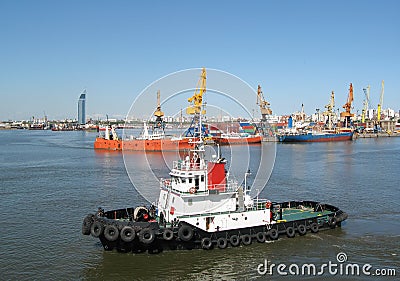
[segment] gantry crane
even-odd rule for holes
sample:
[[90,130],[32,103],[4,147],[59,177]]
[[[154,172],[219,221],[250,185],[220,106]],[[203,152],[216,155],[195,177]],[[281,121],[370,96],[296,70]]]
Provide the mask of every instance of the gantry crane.
[[384,90],[384,80],[382,80],[381,87],[380,101],[377,107],[377,122],[380,122],[381,120],[381,112],[383,104]]
[[203,101],[203,95],[205,94],[206,90],[206,69],[202,67],[202,72],[199,80],[194,94],[192,97],[188,98],[188,102],[192,104],[186,109],[186,113],[192,115],[199,114],[201,111],[201,114],[205,114],[205,110],[203,109],[202,111]]
[[343,117],[345,126],[346,128],[350,124],[350,120],[354,115],[355,114],[351,113],[351,108],[353,100],[354,100],[353,95],[353,87],[351,82],[350,85],[349,92],[348,96],[347,101],[345,105],[343,105],[344,111],[340,113],[340,117]]
[[257,105],[259,105],[262,118],[261,120],[264,121],[266,120],[266,116],[272,114],[272,111],[269,106],[270,106],[270,103],[265,100],[263,94],[262,90],[260,85],[258,85],[257,96]]
[[323,115],[328,117],[328,122],[327,120],[328,125],[328,129],[330,130],[332,129],[332,125],[333,121],[332,122],[332,117],[334,114],[334,108],[335,104],[334,95],[334,91],[332,91],[331,94],[330,103],[326,105],[325,106],[326,110],[327,109],[324,113],[323,111]]

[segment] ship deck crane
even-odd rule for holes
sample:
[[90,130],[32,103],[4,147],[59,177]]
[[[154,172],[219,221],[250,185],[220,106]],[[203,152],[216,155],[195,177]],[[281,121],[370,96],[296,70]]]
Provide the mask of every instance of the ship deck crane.
[[269,106],[270,106],[270,103],[265,100],[263,94],[262,90],[260,85],[258,85],[257,96],[257,105],[259,105],[262,118],[262,121],[265,121],[267,115],[271,115],[272,113],[272,111]]
[[377,107],[377,122],[380,122],[381,120],[381,112],[383,104],[384,90],[384,80],[382,80],[381,87],[380,101]]
[[343,105],[344,111],[340,113],[340,117],[344,118],[344,123],[346,128],[350,123],[350,118],[354,116],[353,112],[352,114],[351,112],[351,108],[353,100],[354,100],[353,95],[353,87],[351,82],[350,85],[349,92],[348,96],[347,101],[345,105]]

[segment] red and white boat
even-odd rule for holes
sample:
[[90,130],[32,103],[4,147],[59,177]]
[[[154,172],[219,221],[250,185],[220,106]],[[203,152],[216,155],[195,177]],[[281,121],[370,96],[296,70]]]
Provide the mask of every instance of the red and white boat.
[[219,136],[213,137],[214,142],[220,145],[235,145],[252,144],[261,143],[262,139],[262,135],[251,135],[247,133],[225,133],[227,134],[222,134]]

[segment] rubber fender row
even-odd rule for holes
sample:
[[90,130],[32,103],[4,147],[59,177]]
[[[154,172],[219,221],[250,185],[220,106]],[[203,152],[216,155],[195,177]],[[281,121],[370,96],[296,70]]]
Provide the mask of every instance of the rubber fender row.
[[[206,250],[211,249],[214,242],[218,248],[222,249],[226,248],[229,244],[233,247],[237,247],[241,243],[244,245],[250,245],[252,242],[252,236],[247,234],[242,235],[231,235],[229,238],[221,237],[214,241],[208,237],[204,237],[201,241],[201,247]],[[267,232],[259,232],[253,237],[260,243],[264,243],[269,237],[272,241],[278,239],[279,233],[277,229],[271,229]],[[295,237],[296,229],[293,227],[286,227],[286,235],[291,238]],[[307,227],[304,225],[297,225],[297,231],[301,236],[305,235],[307,231]],[[311,232],[315,233],[319,231],[319,227],[317,223],[311,223],[310,228]]]
[[94,221],[91,226],[90,230],[90,234],[94,237],[98,238],[103,234],[106,239],[111,242],[116,241],[120,237],[122,241],[128,243],[133,241],[137,237],[141,243],[148,244],[152,243],[155,239],[155,233],[153,229],[147,228],[141,229],[137,234],[133,227],[129,226],[125,226],[119,231],[118,227],[113,224],[109,224],[105,225],[99,221]]

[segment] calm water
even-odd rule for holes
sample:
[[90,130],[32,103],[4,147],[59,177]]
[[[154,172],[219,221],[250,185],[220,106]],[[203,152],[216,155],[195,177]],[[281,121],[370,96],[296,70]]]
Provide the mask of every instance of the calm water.
[[[134,190],[127,174],[121,153],[111,152],[96,152],[92,149],[95,133],[72,132],[24,131],[0,131],[0,239],[0,262],[2,269],[1,280],[189,280],[271,280],[278,276],[262,276],[257,273],[257,266],[266,259],[275,263],[296,264],[314,263],[318,266],[329,261],[336,262],[336,256],[340,251],[347,254],[348,262],[362,264],[369,263],[375,268],[395,268],[400,275],[400,202],[399,174],[400,160],[400,138],[363,139],[352,142],[309,144],[278,144],[276,162],[271,178],[261,195],[275,201],[304,199],[324,201],[340,207],[349,214],[349,218],[342,228],[293,239],[281,239],[275,242],[222,250],[205,251],[201,250],[166,252],[156,255],[143,254],[139,255],[104,252],[100,243],[91,237],[81,235],[81,224],[84,216],[95,211],[99,205],[107,209],[137,205],[146,201]],[[365,276],[336,276],[324,275],[325,279],[343,278],[365,280]],[[166,175],[165,165],[154,165],[158,175]],[[153,160],[160,156],[154,155]]]

